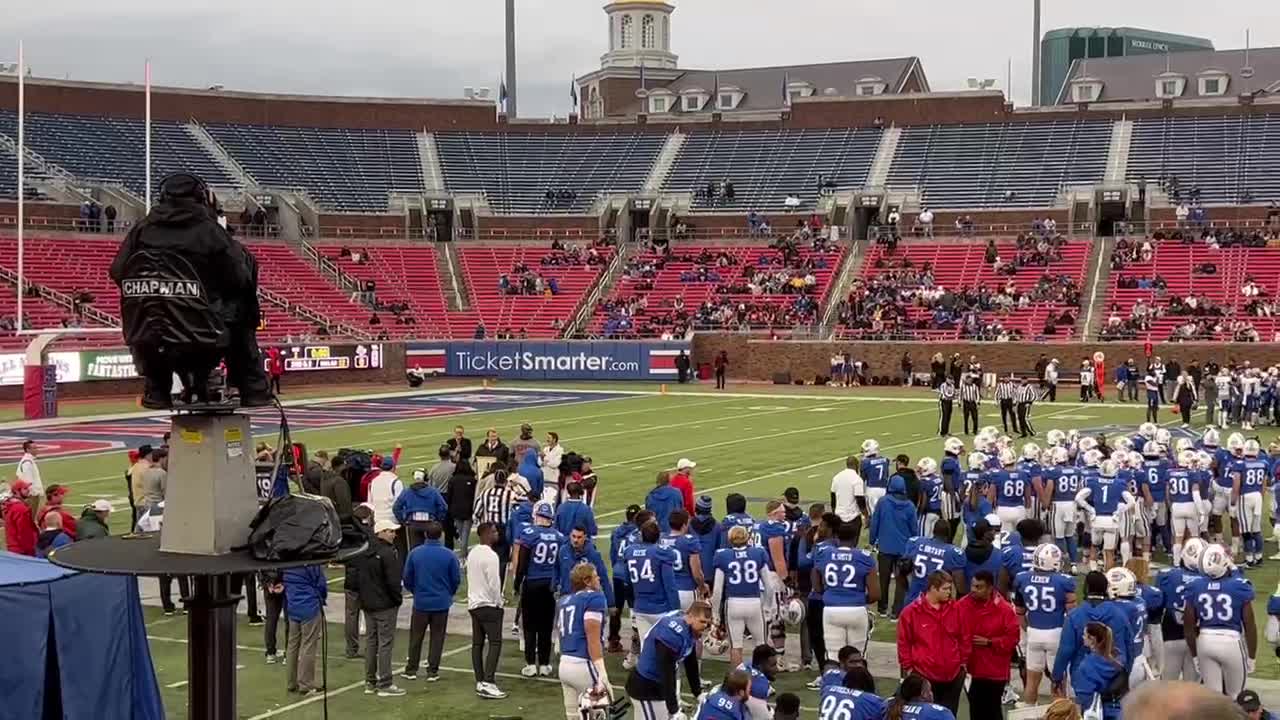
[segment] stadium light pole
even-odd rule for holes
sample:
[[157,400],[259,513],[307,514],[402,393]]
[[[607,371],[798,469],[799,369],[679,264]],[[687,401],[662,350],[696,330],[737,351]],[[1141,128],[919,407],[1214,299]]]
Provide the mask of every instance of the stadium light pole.
[[1037,107],[1040,103],[1041,58],[1041,0],[1033,0],[1033,53],[1032,58],[1031,107]]
[[515,29],[515,0],[505,0],[505,23],[507,100],[506,111],[509,119],[514,119],[518,116],[517,103],[517,79]]
[[17,123],[17,271],[18,276],[16,329],[20,333],[23,329],[24,290],[23,286],[24,270],[25,178],[25,122],[24,118],[25,102],[25,62],[23,41],[19,39],[17,69],[18,76]]

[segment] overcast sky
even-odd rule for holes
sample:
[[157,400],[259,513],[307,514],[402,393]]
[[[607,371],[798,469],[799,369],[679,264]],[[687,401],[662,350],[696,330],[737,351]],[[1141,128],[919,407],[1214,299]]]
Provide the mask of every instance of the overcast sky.
[[[25,39],[27,62],[39,76],[88,80],[141,82],[144,58],[152,58],[156,84],[202,87],[222,82],[228,89],[350,95],[460,97],[463,85],[495,86],[504,66],[503,0],[369,0],[354,3],[293,0],[222,0],[205,9],[194,3],[132,0],[37,2],[13,0],[0,23],[0,60],[15,59],[18,38]],[[683,68],[728,68],[919,55],[934,90],[961,89],[969,76],[995,78],[1004,89],[1007,61],[1012,59],[1012,95],[1020,105],[1030,100],[1031,0],[790,0],[676,0],[671,39]],[[571,77],[596,69],[607,44],[605,15],[598,0],[518,0],[517,21],[521,116],[566,115]],[[1043,30],[1074,26],[1131,26],[1211,38],[1218,50],[1244,47],[1246,28],[1252,28],[1252,47],[1280,46],[1275,0],[1235,0],[1206,3],[1198,0],[1044,0]]]

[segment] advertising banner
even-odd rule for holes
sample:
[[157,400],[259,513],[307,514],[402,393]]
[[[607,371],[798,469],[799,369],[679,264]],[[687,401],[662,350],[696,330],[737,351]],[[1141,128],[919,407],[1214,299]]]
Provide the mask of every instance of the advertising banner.
[[681,350],[690,352],[689,342],[553,341],[521,341],[422,343],[408,345],[406,353],[406,367],[419,369],[429,374],[539,380],[649,380],[675,378],[675,360]]

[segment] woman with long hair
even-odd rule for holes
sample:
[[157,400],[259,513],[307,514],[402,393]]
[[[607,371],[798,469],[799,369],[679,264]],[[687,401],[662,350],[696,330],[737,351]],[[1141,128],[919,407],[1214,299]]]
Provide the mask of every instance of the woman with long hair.
[[910,673],[902,681],[898,689],[889,702],[886,712],[886,720],[903,720],[905,711],[909,708],[914,708],[911,714],[914,720],[954,720],[954,715],[949,709],[933,703],[933,695],[931,683],[920,674]]
[[1046,709],[1042,720],[1081,720],[1081,710],[1072,700],[1065,698],[1057,698]]
[[1085,645],[1092,651],[1084,659],[1077,671],[1073,671],[1071,680],[1076,702],[1081,708],[1091,708],[1096,702],[1099,706],[1104,720],[1119,720],[1121,712],[1121,699],[1128,691],[1128,673],[1115,656],[1114,641],[1110,628],[1099,622],[1088,622],[1084,634]]

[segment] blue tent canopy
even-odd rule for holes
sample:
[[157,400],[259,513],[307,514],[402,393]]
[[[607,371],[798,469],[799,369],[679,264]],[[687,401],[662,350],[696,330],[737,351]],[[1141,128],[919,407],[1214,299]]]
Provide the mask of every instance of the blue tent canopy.
[[5,671],[0,674],[0,720],[11,718],[95,718],[129,720],[163,720],[165,714],[149,650],[136,579],[129,577],[84,574],[58,567],[46,561],[0,552],[0,655]]

